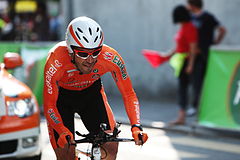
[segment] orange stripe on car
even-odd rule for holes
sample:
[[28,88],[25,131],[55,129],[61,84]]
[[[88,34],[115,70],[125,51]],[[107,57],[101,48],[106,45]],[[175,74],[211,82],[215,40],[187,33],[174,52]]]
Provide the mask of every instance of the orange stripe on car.
[[22,118],[17,117],[19,116],[5,116],[1,117],[0,126],[0,133],[2,134],[9,133],[13,132],[20,131],[37,127],[40,125],[39,112],[38,112],[28,117]]

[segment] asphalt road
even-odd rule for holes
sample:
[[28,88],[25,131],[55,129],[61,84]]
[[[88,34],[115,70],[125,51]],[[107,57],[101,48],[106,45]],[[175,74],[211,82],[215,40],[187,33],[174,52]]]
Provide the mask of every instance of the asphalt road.
[[[133,159],[142,160],[240,160],[240,139],[225,138],[217,137],[198,137],[193,135],[174,132],[167,132],[159,129],[149,128],[145,128],[145,132],[147,132],[149,136],[149,139],[145,145],[141,147],[137,146],[130,142],[122,143],[120,144],[119,149],[117,160],[129,160]],[[42,120],[41,124],[42,138],[42,148],[43,146],[42,160],[56,160],[54,153],[49,142],[48,137],[47,129],[45,120]],[[126,125],[122,125],[120,128],[122,132],[120,133],[120,137],[131,138],[130,126]],[[77,119],[76,121],[78,125],[76,126],[78,130],[84,133],[87,132],[83,125],[82,126],[81,120]]]

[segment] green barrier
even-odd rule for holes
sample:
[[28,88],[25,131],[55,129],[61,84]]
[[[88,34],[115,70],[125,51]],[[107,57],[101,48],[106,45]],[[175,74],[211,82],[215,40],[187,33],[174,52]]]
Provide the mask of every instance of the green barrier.
[[37,99],[40,107],[43,103],[43,95],[42,97],[43,91],[43,85],[44,79],[43,74],[44,70],[44,66],[48,52],[50,49],[55,43],[25,43],[17,42],[19,43],[9,42],[1,42],[0,45],[0,58],[1,62],[3,61],[3,57],[4,53],[9,52],[15,52],[20,53],[24,63],[23,67],[16,69],[18,71],[13,75],[15,76],[20,80],[24,82],[31,88]]
[[31,88],[37,99],[40,106],[43,104],[43,93],[44,73],[44,67],[46,59],[47,56],[49,51],[53,45],[52,44],[42,45],[34,45],[24,44],[21,48],[21,53],[22,57],[24,60],[25,72],[26,70],[27,74],[25,78],[25,81],[30,88]]
[[43,89],[44,75],[43,77],[44,73],[44,67],[46,60],[46,58],[44,58],[42,59],[37,61],[34,65],[30,72],[30,75],[28,83],[27,83],[29,86],[33,91],[37,99],[40,106],[43,104]]
[[227,50],[212,50],[209,59],[208,67],[206,75],[202,92],[199,111],[199,124],[205,126],[209,127],[226,129],[233,130],[240,130],[240,50],[236,51]]

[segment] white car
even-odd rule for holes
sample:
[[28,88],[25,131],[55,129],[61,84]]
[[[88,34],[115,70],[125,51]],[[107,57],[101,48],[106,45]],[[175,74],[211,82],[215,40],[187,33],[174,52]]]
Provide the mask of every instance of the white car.
[[18,80],[11,75],[7,70],[15,68],[23,64],[21,57],[17,53],[7,52],[4,57],[4,63],[0,63],[0,159],[15,159],[28,158],[32,160],[41,160],[40,134],[40,113],[39,109],[38,104],[34,95],[28,86]]

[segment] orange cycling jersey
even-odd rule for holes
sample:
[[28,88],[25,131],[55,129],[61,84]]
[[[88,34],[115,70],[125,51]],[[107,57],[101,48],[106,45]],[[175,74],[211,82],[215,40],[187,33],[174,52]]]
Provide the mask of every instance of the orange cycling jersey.
[[111,72],[112,76],[114,79],[121,93],[123,98],[126,111],[130,120],[130,124],[140,124],[139,102],[132,86],[130,78],[127,73],[123,59],[121,57],[116,50],[106,45],[103,45],[101,52],[93,69],[91,73],[87,74],[79,74],[79,71],[71,61],[71,58],[68,52],[65,41],[59,43],[54,47],[50,50],[45,67],[44,72],[44,109],[45,115],[50,126],[55,129],[59,133],[66,131],[61,118],[61,117],[57,109],[56,104],[58,97],[58,87],[70,90],[77,90],[81,91],[89,87],[97,80],[103,75],[108,72]]

